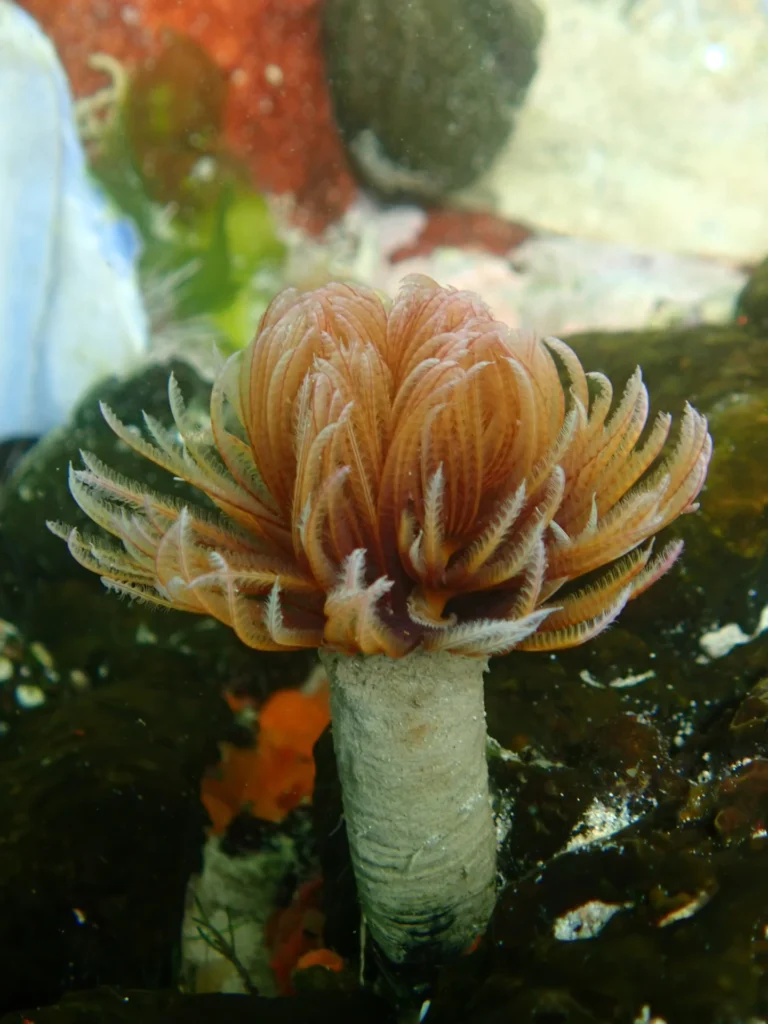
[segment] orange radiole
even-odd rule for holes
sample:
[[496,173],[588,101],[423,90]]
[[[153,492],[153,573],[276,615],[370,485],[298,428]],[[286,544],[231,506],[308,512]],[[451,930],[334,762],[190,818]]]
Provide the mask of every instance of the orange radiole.
[[[638,368],[615,403],[612,384],[602,373],[585,373],[575,353],[563,342],[510,331],[471,293],[444,289],[425,277],[410,276],[393,302],[364,287],[333,283],[303,295],[289,288],[271,303],[250,346],[227,361],[212,390],[210,431],[201,432],[172,377],[169,392],[175,431],[145,415],[148,441],[102,406],[107,423],[129,447],[202,491],[221,513],[179,504],[117,475],[88,452],[83,469],[71,470],[70,487],[77,502],[117,543],[52,524],[81,564],[99,573],[111,588],[159,605],[213,616],[232,627],[246,646],[267,650],[319,647],[339,652],[404,656],[416,649],[478,657],[522,650],[556,650],[581,644],[603,630],[676,560],[683,545],[673,542],[652,559],[652,537],[680,515],[696,509],[712,445],[705,418],[686,404],[674,444],[664,452],[672,417],[660,413],[648,427],[649,398]],[[584,585],[572,585],[600,568],[604,572]]]

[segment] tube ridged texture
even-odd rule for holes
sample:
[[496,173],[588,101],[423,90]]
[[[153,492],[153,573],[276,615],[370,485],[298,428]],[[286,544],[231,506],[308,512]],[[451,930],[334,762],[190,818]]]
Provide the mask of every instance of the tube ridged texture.
[[418,651],[402,659],[326,654],[322,658],[330,676],[333,732],[348,837],[360,901],[369,930],[388,957],[396,963],[440,960],[463,952],[485,928],[495,901],[496,841],[489,794],[483,690],[484,659],[458,659],[448,654],[428,654]]

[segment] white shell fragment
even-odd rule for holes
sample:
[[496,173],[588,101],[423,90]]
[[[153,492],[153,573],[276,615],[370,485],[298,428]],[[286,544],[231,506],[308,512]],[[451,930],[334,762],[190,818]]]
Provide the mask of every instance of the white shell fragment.
[[768,604],[762,610],[755,631],[750,634],[746,634],[737,623],[730,623],[717,627],[699,637],[699,645],[709,659],[715,659],[723,657],[730,653],[734,648],[748,643],[754,640],[768,629]]
[[560,941],[573,941],[593,938],[599,934],[611,918],[620,911],[631,907],[632,903],[608,903],[598,900],[589,900],[580,906],[569,910],[554,921],[553,928],[554,937]]
[[46,696],[43,690],[39,686],[32,684],[24,683],[17,686],[15,692],[16,703],[23,709],[28,710],[40,707],[46,703]]

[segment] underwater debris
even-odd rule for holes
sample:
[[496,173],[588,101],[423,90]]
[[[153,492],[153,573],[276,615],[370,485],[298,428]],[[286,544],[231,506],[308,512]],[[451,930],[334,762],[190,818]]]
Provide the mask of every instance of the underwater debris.
[[768,629],[768,606],[764,606],[754,630],[751,634],[746,634],[738,624],[733,622],[715,627],[700,636],[698,642],[704,654],[702,659],[715,659],[724,657],[729,654],[735,647],[752,642]]
[[198,898],[194,898],[199,918],[192,918],[192,923],[196,926],[199,938],[208,945],[214,954],[230,963],[235,970],[245,992],[257,996],[258,991],[252,982],[249,973],[238,957],[235,945],[234,930],[230,914],[226,916],[226,932],[216,926],[213,922]]
[[107,54],[92,54],[88,60],[88,64],[93,70],[103,73],[107,79],[107,84],[99,88],[92,94],[78,100],[74,103],[78,134],[85,146],[97,149],[101,139],[115,129],[117,118],[127,93],[128,85],[128,73],[119,61]]
[[597,900],[590,900],[585,903],[568,911],[556,919],[553,925],[553,936],[559,941],[565,942],[587,940],[595,937],[611,919],[617,913],[632,906],[632,904],[608,903]]
[[141,245],[131,222],[117,214],[88,176],[83,150],[77,136],[75,113],[67,81],[54,49],[32,18],[9,0],[0,0],[0,94],[15,97],[6,107],[0,125],[0,184],[4,193],[0,221],[0,439],[37,436],[64,421],[82,393],[99,378],[131,368],[148,348],[148,325],[135,271]]
[[[483,679],[488,655],[517,650],[546,651],[575,646],[598,634],[673,564],[682,546],[673,543],[652,559],[648,539],[681,514],[694,510],[712,449],[705,419],[686,404],[675,445],[661,461],[672,418],[659,414],[639,448],[648,415],[648,395],[637,370],[617,403],[607,377],[585,372],[573,351],[558,340],[513,333],[497,322],[476,295],[443,289],[427,278],[412,277],[391,304],[369,290],[334,283],[303,296],[289,290],[273,301],[251,346],[224,366],[212,393],[210,435],[191,422],[174,380],[169,398],[181,441],[152,417],[145,419],[154,444],[125,426],[104,406],[105,418],[128,446],[199,489],[219,507],[221,517],[180,505],[116,476],[86,452],[84,469],[71,471],[71,491],[85,513],[118,539],[118,545],[53,524],[81,565],[99,573],[112,589],[157,604],[213,616],[232,626],[247,646],[275,650],[319,646],[331,683],[333,730],[352,857],[365,918],[376,941],[394,962],[444,959],[469,947],[487,923],[495,899],[496,841],[488,791]],[[569,582],[606,566],[609,570],[585,587],[562,590]],[[560,367],[569,377],[570,398],[561,383]]]
[[[297,877],[306,876],[307,867],[304,857],[307,840],[306,822],[302,820],[298,831],[263,822],[248,848],[232,850],[217,836],[209,837],[203,850],[203,867],[200,874],[190,879],[182,938],[183,977],[188,990],[198,992],[228,991],[232,992],[255,991],[267,996],[278,995],[287,975],[275,970],[274,923],[295,887]],[[302,914],[292,921],[290,931],[302,921]],[[303,945],[300,952],[313,946]]]
[[298,959],[294,968],[294,975],[298,972],[302,972],[314,967],[320,967],[333,972],[338,973],[344,970],[345,963],[341,956],[330,949],[322,948],[305,953]]

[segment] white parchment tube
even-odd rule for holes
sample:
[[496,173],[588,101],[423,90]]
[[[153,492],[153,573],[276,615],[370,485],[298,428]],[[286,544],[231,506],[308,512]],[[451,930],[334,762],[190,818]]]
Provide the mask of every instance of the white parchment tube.
[[486,659],[417,651],[403,658],[321,653],[331,681],[332,727],[349,841],[360,901],[368,927],[381,949],[396,963],[446,959],[468,948],[487,923],[495,901],[496,841],[488,787],[483,679]]

